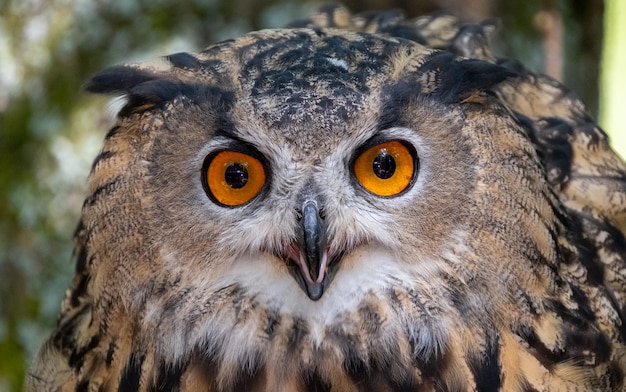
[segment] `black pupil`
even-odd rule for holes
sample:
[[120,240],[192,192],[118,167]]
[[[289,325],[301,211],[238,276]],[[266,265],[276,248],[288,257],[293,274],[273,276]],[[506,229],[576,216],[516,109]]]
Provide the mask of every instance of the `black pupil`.
[[393,176],[395,172],[396,164],[394,158],[390,155],[383,149],[375,158],[373,161],[373,170],[376,176],[382,179],[387,179]]
[[232,188],[239,189],[245,186],[248,181],[248,172],[245,166],[241,164],[237,163],[232,163],[226,168],[225,175],[225,180],[228,185]]

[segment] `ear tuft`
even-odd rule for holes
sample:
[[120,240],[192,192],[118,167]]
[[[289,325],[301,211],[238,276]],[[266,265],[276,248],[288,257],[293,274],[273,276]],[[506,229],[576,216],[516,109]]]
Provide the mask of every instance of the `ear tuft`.
[[460,60],[448,52],[434,52],[420,69],[423,92],[440,100],[444,103],[452,103],[461,101],[478,91],[486,92],[496,85],[508,79],[519,75],[509,69],[482,60],[466,59]]
[[121,65],[109,68],[95,75],[88,81],[84,87],[85,90],[93,93],[106,94],[113,94],[119,96],[123,96],[125,104],[118,113],[118,116],[124,117],[132,113],[147,110],[171,98],[173,94],[167,94],[172,92],[174,83],[151,71],[128,65]]
[[95,75],[84,86],[85,90],[94,93],[123,95],[128,94],[130,90],[141,84],[148,82],[157,78],[157,76],[146,71],[138,68],[126,65],[122,65],[109,68]]
[[[107,69],[94,76],[84,87],[89,92],[105,94],[112,94],[124,97],[125,104],[117,114],[123,117],[133,113],[145,111],[172,101],[182,96],[197,104],[204,103],[226,110],[230,107],[233,100],[233,94],[229,90],[196,82],[189,83],[177,78],[172,69],[151,69],[128,65],[122,65]],[[176,57],[178,62],[186,61],[189,65],[189,58]]]

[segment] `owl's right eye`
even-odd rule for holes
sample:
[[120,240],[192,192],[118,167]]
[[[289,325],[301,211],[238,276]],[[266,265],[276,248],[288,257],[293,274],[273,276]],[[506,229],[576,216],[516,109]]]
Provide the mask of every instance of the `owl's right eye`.
[[360,184],[368,191],[378,196],[385,197],[392,197],[400,194],[409,188],[414,181],[418,165],[418,161],[413,149],[409,147],[406,143],[399,141],[388,141],[369,148],[361,153],[356,159],[353,165],[353,173]]
[[261,190],[266,181],[266,176],[264,166],[260,160],[250,155],[241,152],[228,150],[223,150],[208,156],[203,166],[202,175],[203,184],[206,192],[214,201],[223,206],[234,207],[242,205],[252,200]]

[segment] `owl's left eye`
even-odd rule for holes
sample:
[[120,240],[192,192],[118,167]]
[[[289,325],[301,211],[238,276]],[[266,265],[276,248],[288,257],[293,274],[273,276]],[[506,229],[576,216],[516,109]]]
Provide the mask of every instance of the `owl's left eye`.
[[219,204],[226,206],[233,207],[242,205],[250,201],[259,193],[266,181],[266,176],[264,166],[260,160],[250,155],[241,152],[228,150],[223,150],[208,156],[204,164],[202,173],[203,179],[203,183],[205,190],[210,197]]
[[397,195],[408,189],[413,182],[417,168],[417,158],[414,150],[406,145],[404,142],[396,141],[390,141],[378,144],[363,151],[355,160],[353,166],[353,171],[356,178],[363,187],[370,192],[378,196],[389,197]]

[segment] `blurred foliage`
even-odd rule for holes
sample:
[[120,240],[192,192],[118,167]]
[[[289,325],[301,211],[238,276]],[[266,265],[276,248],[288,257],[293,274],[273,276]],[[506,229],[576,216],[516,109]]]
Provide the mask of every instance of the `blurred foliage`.
[[626,54],[626,46],[626,26],[623,22],[626,18],[626,2],[622,0],[607,0],[605,15],[605,39],[603,44],[601,84],[600,124],[609,131],[614,148],[626,159],[626,117],[624,113],[624,103],[626,99]]
[[[236,36],[255,29],[281,26],[291,20],[302,18],[319,5],[315,1],[277,0],[90,0],[0,0],[0,274],[3,278],[0,288],[0,392],[21,390],[26,366],[47,334],[53,327],[60,302],[72,275],[71,251],[73,230],[82,204],[84,184],[92,158],[97,154],[103,135],[113,121],[106,113],[106,98],[89,96],[81,92],[81,86],[91,74],[109,65],[122,62],[147,60],[173,52],[198,50],[213,42]],[[589,51],[581,37],[589,34],[580,22],[592,14],[580,13],[582,1],[519,0],[511,2],[488,0],[468,2],[447,0],[410,2],[384,0],[356,1],[345,1],[353,10],[403,8],[412,16],[444,5],[469,18],[501,16],[503,21],[500,46],[502,54],[518,58],[533,68],[541,70],[544,59],[541,44],[542,36],[536,27],[534,18],[541,9],[552,6],[562,14],[567,31],[566,57]],[[570,72],[576,80],[597,67],[598,54],[592,51],[585,69],[576,62],[565,69],[566,81]],[[592,46],[601,44],[601,25],[592,36]],[[593,91],[586,99],[595,104]],[[596,0],[585,5],[603,3]]]

